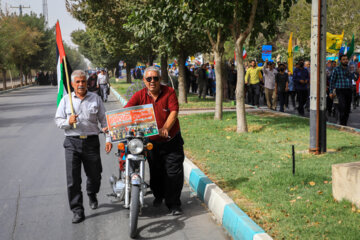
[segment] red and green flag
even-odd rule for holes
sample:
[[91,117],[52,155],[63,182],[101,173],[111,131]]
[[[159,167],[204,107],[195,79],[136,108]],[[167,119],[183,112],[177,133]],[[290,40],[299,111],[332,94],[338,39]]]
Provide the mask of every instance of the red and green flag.
[[[65,66],[64,57],[66,58],[66,56],[63,44],[60,27],[59,23],[57,20],[56,27],[56,40],[57,60],[57,79],[58,89],[57,102],[57,106],[58,106],[62,98],[67,92],[67,84],[66,79]],[[69,79],[70,77],[72,72],[70,65],[67,59],[66,60],[68,73]],[[71,91],[74,91],[73,90],[70,84]],[[71,81],[70,79],[68,80]]]

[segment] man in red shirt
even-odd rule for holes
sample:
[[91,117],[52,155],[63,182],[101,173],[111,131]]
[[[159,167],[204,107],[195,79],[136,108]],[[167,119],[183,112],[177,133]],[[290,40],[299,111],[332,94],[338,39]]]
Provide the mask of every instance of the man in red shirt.
[[159,130],[159,135],[150,137],[150,141],[155,146],[148,157],[150,172],[150,187],[152,190],[155,198],[153,205],[156,207],[160,206],[164,198],[165,203],[172,215],[180,215],[182,214],[180,197],[183,185],[184,177],[183,169],[184,153],[183,146],[184,142],[181,136],[179,121],[177,117],[179,109],[178,101],[174,89],[160,84],[161,77],[159,68],[151,66],[146,69],[143,78],[146,88],[139,91],[134,94],[125,107],[148,104],[153,104],[156,119]]

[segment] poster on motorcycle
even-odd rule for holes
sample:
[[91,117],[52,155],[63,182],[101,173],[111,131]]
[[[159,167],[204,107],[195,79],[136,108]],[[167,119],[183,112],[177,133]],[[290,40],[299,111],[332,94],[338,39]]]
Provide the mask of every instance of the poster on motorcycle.
[[106,116],[107,124],[111,138],[111,142],[116,142],[121,140],[125,138],[126,132],[131,131],[138,131],[140,130],[144,132],[145,137],[151,136],[160,134],[157,125],[154,110],[152,104],[145,104],[147,105],[142,105],[121,109],[106,112]]

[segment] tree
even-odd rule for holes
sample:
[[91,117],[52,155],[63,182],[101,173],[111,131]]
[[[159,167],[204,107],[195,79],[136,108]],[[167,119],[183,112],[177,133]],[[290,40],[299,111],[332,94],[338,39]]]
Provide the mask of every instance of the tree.
[[[8,27],[12,28],[10,31],[16,34],[14,37],[10,35],[8,36],[11,40],[10,45],[8,50],[9,52],[9,62],[10,62],[16,65],[20,72],[21,85],[23,85],[23,74],[24,70],[28,67],[28,65],[31,60],[40,49],[39,42],[40,38],[42,37],[42,33],[38,31],[34,28],[27,26],[25,22],[19,17],[13,15],[9,17],[9,23]],[[25,78],[25,84],[27,84],[27,78]]]
[[233,39],[235,43],[235,47],[237,68],[236,101],[237,125],[237,133],[248,132],[245,111],[244,73],[243,54],[243,47],[246,39],[250,36],[250,41],[255,41],[260,32],[267,40],[276,33],[277,25],[276,23],[281,19],[288,17],[288,11],[292,4],[293,0],[285,0],[281,1],[273,0],[265,0],[258,2],[258,0],[252,0],[250,5],[248,1],[235,1],[233,7],[233,21],[231,28]]
[[187,102],[185,74],[185,65],[187,57],[201,51],[205,51],[209,48],[206,43],[206,36],[204,31],[198,31],[198,28],[195,28],[193,24],[193,15],[196,14],[185,1],[179,0],[165,0],[161,1],[153,0],[142,0],[135,5],[131,14],[128,19],[128,27],[134,34],[137,38],[147,39],[151,38],[154,43],[158,46],[156,49],[159,54],[166,54],[177,57],[179,69],[179,103],[185,103]]
[[[133,2],[114,0],[103,1],[91,0],[66,0],[67,10],[77,19],[82,22],[87,26],[87,30],[90,34],[91,40],[97,44],[99,44],[96,48],[100,47],[101,52],[100,57],[105,53],[114,59],[110,62],[115,61],[117,65],[120,59],[126,61],[127,81],[131,82],[130,68],[134,66],[139,59],[147,59],[149,60],[154,59],[152,48],[148,46],[144,47],[138,44],[134,44],[132,33],[124,29],[123,25],[127,22],[127,17],[130,13],[130,7]],[[92,46],[83,46],[88,48]]]
[[98,38],[97,35],[90,30],[76,30],[71,33],[71,37],[73,42],[78,45],[79,52],[92,62],[95,66],[111,69],[117,66],[118,62],[118,58],[114,56],[107,51],[103,40]]
[[232,10],[231,0],[230,1],[206,0],[196,0],[194,1],[188,1],[189,6],[193,9],[194,17],[194,26],[199,27],[198,31],[201,32],[201,28],[205,32],[211,45],[215,60],[216,89],[216,99],[215,112],[214,119],[221,120],[222,118],[223,87],[223,82],[225,81],[223,71],[223,66],[224,46],[225,42],[230,35],[230,31],[229,27],[231,22],[232,22],[232,18],[229,14]]
[[[355,41],[359,41],[360,37],[358,33],[360,32],[360,28],[356,20],[360,18],[360,13],[358,10],[360,7],[360,1],[354,0],[327,0],[327,31],[334,34],[340,34],[344,30],[344,40],[350,40],[353,33],[355,36]],[[311,2],[304,0],[300,0],[290,8],[290,17],[281,25],[284,25],[283,31],[287,33],[286,37],[288,38],[290,32],[294,32],[294,36],[300,41],[297,44],[303,47],[310,47],[311,27]]]

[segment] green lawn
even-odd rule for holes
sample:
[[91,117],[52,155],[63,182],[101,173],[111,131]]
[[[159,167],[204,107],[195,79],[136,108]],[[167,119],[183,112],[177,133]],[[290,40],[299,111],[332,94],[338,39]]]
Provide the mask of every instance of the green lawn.
[[[214,109],[215,107],[215,98],[213,98],[199,99],[197,94],[195,94],[189,93],[187,97],[188,103],[182,104],[180,104],[180,109],[187,109],[206,108],[210,108]],[[223,107],[235,107],[235,105],[233,103],[233,101],[228,101],[223,103]]]
[[[212,114],[189,115],[180,117],[181,126],[187,154],[208,176],[230,195],[239,206],[255,221],[276,239],[360,239],[360,211],[346,201],[337,202],[332,198],[331,171],[331,165],[337,163],[360,161],[360,135],[353,134],[332,129],[327,129],[328,143],[328,148],[337,152],[315,156],[307,153],[309,145],[309,124],[307,119],[292,117],[282,117],[263,115],[247,115],[248,125],[251,132],[244,134],[235,133],[236,123],[236,113],[224,112],[224,121],[215,121]],[[291,145],[295,145],[296,155],[296,176],[292,175]]]
[[111,78],[110,81],[112,87],[124,98],[128,100],[128,94],[127,96],[128,89],[129,87],[134,85],[134,84],[139,82],[141,80],[133,80],[133,83],[128,83],[126,82],[126,78],[121,79],[120,78],[118,82],[115,81],[115,78]]

